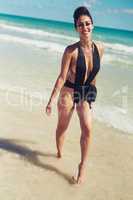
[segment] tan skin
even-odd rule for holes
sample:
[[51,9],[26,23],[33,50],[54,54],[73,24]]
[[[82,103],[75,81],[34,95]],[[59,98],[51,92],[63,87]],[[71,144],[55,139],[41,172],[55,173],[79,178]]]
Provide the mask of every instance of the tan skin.
[[[56,95],[60,92],[58,103],[58,120],[56,132],[57,157],[61,159],[62,153],[62,148],[64,143],[65,135],[67,129],[74,110],[73,103],[73,89],[64,86],[65,80],[69,80],[74,83],[76,70],[76,64],[78,52],[77,49],[77,44],[79,43],[74,43],[66,48],[63,55],[62,60],[61,71],[56,81],[55,85],[48,103],[46,107],[46,111],[47,115],[50,115],[52,110],[52,105]],[[81,130],[80,146],[81,148],[81,160],[78,166],[78,172],[77,177],[73,177],[74,182],[79,184],[83,182],[85,176],[86,160],[87,162],[89,144],[91,135],[92,125],[92,114],[89,105],[85,100],[76,105],[76,110],[79,118]],[[88,73],[93,69],[92,56],[92,41],[91,37],[93,26],[90,18],[86,15],[81,15],[78,19],[76,25],[77,25],[76,30],[79,34],[80,40],[79,42],[84,53],[87,67],[85,79],[86,81]],[[96,43],[99,53],[101,59],[104,50],[102,43]],[[90,83],[96,85],[96,78]]]

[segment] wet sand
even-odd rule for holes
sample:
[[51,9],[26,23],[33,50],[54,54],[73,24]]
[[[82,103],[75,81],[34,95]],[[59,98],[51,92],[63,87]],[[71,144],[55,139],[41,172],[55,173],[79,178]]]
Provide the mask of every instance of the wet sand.
[[[79,143],[80,135],[79,122],[75,111],[67,133],[62,159],[56,159],[55,133],[56,123],[57,121],[56,106],[54,106],[53,115],[49,118],[44,112],[45,105],[33,106],[31,110],[25,107],[9,105],[5,100],[5,92],[0,93],[1,98],[0,129],[0,157],[1,161],[0,168],[0,199],[11,200],[19,199],[20,200],[37,200],[35,199],[42,200],[46,199],[55,200],[69,199],[70,200],[84,200],[88,199],[95,200],[133,200],[133,192],[132,188],[133,184],[133,135],[127,135],[115,129],[97,121],[93,120],[92,138],[90,144],[89,158],[87,164],[87,170],[85,183],[79,186],[79,185],[72,184],[71,179],[77,168],[80,158],[80,148]],[[14,93],[12,98],[17,99],[17,97]]]

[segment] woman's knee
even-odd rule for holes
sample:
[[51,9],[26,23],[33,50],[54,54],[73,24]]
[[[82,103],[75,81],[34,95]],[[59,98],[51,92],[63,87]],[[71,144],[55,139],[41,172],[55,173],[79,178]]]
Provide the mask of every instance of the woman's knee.
[[68,123],[65,123],[61,122],[63,123],[58,123],[56,130],[56,133],[62,133],[66,131],[68,126]]
[[91,127],[90,127],[86,125],[82,127],[82,137],[86,138],[90,138],[91,131]]

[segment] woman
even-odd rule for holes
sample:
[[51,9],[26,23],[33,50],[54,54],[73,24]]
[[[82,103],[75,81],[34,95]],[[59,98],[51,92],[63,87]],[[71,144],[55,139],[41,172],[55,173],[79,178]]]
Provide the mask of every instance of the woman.
[[66,129],[67,129],[75,106],[80,121],[81,133],[80,143],[81,149],[81,160],[78,167],[78,172],[77,177],[73,177],[74,181],[79,184],[79,183],[83,182],[86,163],[88,155],[88,150],[92,125],[92,119],[91,112],[92,102],[94,102],[96,97],[97,91],[95,86],[96,82],[96,75],[100,68],[100,60],[103,54],[103,45],[100,43],[95,44],[92,40],[93,20],[87,8],[85,7],[78,7],[75,11],[73,16],[74,18],[74,23],[76,31],[79,33],[80,40],[77,42],[67,47],[64,52],[62,59],[61,71],[58,77],[48,103],[46,107],[46,114],[50,115],[52,108],[52,103],[58,92],[60,92],[58,103],[58,122],[56,132],[57,158],[61,158],[62,154],[62,149],[64,141]]

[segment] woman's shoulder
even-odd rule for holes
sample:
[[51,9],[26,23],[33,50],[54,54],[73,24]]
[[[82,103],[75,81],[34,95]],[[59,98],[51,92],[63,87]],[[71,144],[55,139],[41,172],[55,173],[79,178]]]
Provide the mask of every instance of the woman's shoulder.
[[104,44],[100,41],[94,41],[95,45],[97,46],[100,57],[101,58],[102,58],[104,51]]
[[73,54],[77,48],[78,44],[78,42],[71,44],[66,47],[65,50],[68,54],[69,53]]

